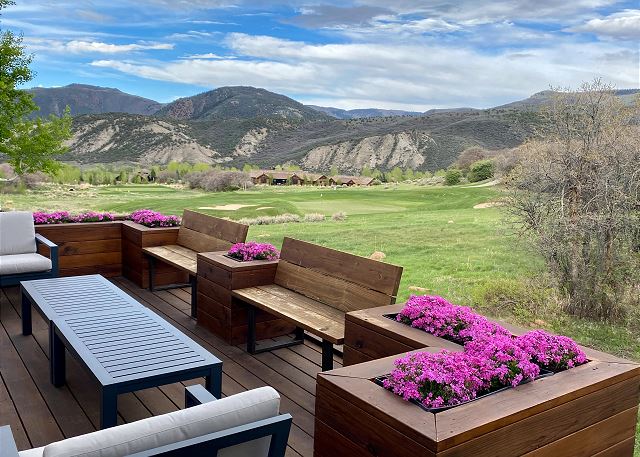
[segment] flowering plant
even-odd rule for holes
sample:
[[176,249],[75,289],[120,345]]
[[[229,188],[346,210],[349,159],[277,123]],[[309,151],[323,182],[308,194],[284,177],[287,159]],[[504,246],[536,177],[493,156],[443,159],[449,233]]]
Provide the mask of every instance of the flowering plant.
[[515,337],[499,335],[501,336],[483,337],[465,343],[464,351],[488,363],[489,367],[487,380],[491,388],[497,388],[509,385],[515,387],[523,382],[535,379],[540,373],[540,367],[532,361],[532,355],[520,347]]
[[98,222],[111,221],[115,220],[115,216],[112,214],[107,212],[103,213],[94,212],[93,210],[88,212],[82,213],[72,218],[72,222]]
[[537,364],[539,367],[550,371],[557,372],[565,370],[587,362],[586,355],[571,338],[564,336],[550,334],[542,330],[532,330],[520,336],[516,339],[516,344],[524,351],[530,354],[533,362]]
[[439,337],[444,337],[459,343],[464,343],[483,336],[510,336],[509,332],[499,325],[490,321],[484,317],[474,313],[472,309],[468,307],[454,305],[440,296],[411,296],[395,320],[425,331]]
[[146,209],[142,209],[133,212],[126,218],[132,221],[148,227],[171,227],[180,225],[180,219],[178,216],[170,215],[163,215],[162,213]]
[[383,381],[383,386],[408,401],[413,400],[417,401],[427,408],[437,408],[456,405],[474,399],[480,391],[487,387],[488,367],[482,360],[471,354],[464,352],[450,352],[445,350],[437,353],[422,352],[410,354],[395,361],[395,367],[389,376]]
[[64,223],[73,222],[73,219],[68,212],[64,211],[56,211],[51,213],[41,212],[34,212],[33,214],[34,224],[38,225],[45,224],[59,224]]
[[227,254],[230,257],[241,261],[262,260],[277,260],[279,257],[279,252],[273,245],[266,243],[259,243],[251,241],[252,242],[240,243],[234,244],[230,249]]

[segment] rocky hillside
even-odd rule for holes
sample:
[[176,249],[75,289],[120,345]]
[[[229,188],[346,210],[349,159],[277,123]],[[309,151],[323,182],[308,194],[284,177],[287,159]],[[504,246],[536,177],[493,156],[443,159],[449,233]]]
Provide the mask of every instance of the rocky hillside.
[[236,87],[224,87],[189,97],[182,98],[170,103],[157,112],[158,116],[182,120],[235,119],[245,119],[265,117],[273,117],[296,122],[306,122],[327,119],[327,115],[312,109],[288,97],[261,89],[250,87],[240,86]]
[[149,115],[154,113],[161,108],[162,104],[152,100],[122,92],[118,89],[79,84],[71,84],[63,87],[51,88],[34,88],[27,91],[33,94],[34,101],[41,109],[33,115],[46,117],[52,114],[60,116],[64,111],[68,105],[73,116],[85,114],[123,113]]

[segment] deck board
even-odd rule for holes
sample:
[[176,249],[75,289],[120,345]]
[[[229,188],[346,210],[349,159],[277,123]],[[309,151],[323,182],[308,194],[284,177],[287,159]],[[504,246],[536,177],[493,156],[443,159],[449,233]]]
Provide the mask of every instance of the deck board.
[[[99,421],[99,401],[97,384],[72,357],[67,357],[67,385],[57,389],[49,383],[48,360],[48,327],[36,312],[33,316],[33,335],[27,336],[21,335],[19,288],[0,289],[0,425],[11,424],[20,450],[44,444],[95,430]],[[127,293],[175,326],[223,361],[223,397],[265,385],[273,386],[281,394],[281,411],[292,414],[293,420],[287,455],[292,457],[313,456],[315,377],[320,370],[321,354],[319,346],[311,342],[254,356],[249,354],[240,346],[231,346],[195,323],[190,317],[189,289],[152,292],[139,288],[126,279],[118,277],[112,281]],[[185,386],[204,381],[200,379],[120,395],[118,399],[118,424],[125,423],[183,408]],[[335,356],[336,366],[341,366],[342,358]]]

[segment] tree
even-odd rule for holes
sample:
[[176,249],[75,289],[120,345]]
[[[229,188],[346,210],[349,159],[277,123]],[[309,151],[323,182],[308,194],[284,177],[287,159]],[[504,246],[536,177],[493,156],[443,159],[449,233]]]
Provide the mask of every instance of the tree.
[[450,186],[452,185],[456,185],[460,183],[462,176],[462,174],[461,170],[457,169],[450,169],[446,171],[445,176],[445,184]]
[[488,179],[493,177],[494,173],[494,162],[491,160],[480,160],[470,165],[469,170],[467,175],[469,182],[476,182]]
[[[32,120],[28,119],[29,115],[38,109],[32,99],[32,95],[18,88],[33,79],[35,75],[29,67],[33,56],[25,54],[22,38],[9,31],[0,31],[0,154],[5,154],[17,177],[38,171],[53,172],[59,164],[53,158],[67,151],[63,141],[71,137],[71,119],[68,108],[62,117],[51,116],[46,120],[39,118]],[[0,11],[8,5],[13,4],[11,0],[0,0]]]
[[545,113],[545,129],[540,139],[525,144],[519,152],[519,162],[508,176],[509,209],[519,227],[534,239],[568,299],[566,309],[575,316],[616,319],[624,314],[624,304],[639,305],[637,285],[640,281],[640,257],[637,252],[640,220],[640,130],[637,121],[640,117],[640,100],[628,107],[615,95],[611,86],[597,80],[583,84],[578,91],[559,92],[551,101]]

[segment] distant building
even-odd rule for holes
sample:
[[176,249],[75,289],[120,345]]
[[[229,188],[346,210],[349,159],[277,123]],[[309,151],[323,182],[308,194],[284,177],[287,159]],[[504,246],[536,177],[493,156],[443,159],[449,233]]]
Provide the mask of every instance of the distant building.
[[253,170],[249,173],[251,179],[254,184],[268,184],[269,182],[269,177],[264,170]]
[[330,185],[345,185],[349,187],[354,186],[369,186],[373,184],[374,178],[368,177],[355,176],[341,175],[337,175],[329,178]]
[[286,185],[296,185],[311,184],[317,186],[339,185],[356,186],[367,186],[371,185],[374,179],[369,177],[351,176],[342,175],[330,177],[326,175],[317,173],[308,173],[300,170],[296,171],[266,170],[253,170],[249,172],[251,180],[255,184]]
[[305,178],[306,183],[318,186],[325,186],[329,185],[329,179],[326,175],[322,174],[312,173],[305,173],[303,177]]

